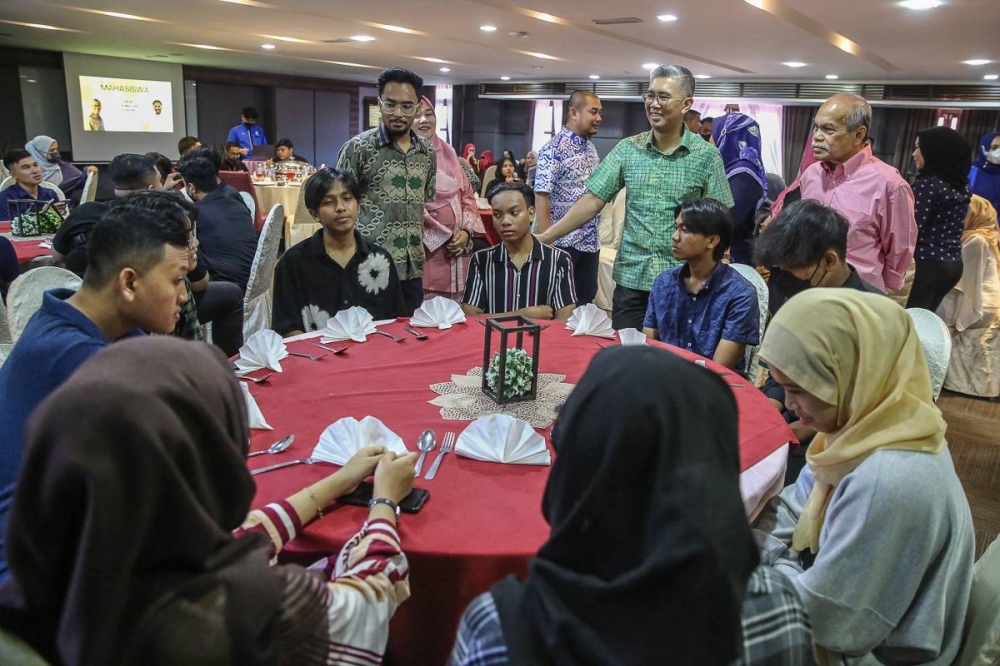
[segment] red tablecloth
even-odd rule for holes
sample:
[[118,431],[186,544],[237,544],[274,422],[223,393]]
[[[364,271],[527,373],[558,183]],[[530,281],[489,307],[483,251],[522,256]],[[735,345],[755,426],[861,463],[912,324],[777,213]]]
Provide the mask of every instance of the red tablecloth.
[[[43,237],[33,237],[20,240],[10,239],[16,253],[19,263],[23,264],[37,257],[51,255],[51,249],[42,247],[38,244],[45,238],[52,238],[49,236]],[[12,231],[10,222],[0,222],[0,233],[8,234]]]
[[493,245],[500,243],[500,237],[495,228],[493,219],[492,210],[480,210],[479,213],[483,223],[486,237],[490,244]]
[[[434,480],[417,479],[417,487],[430,489],[431,497],[420,514],[402,516],[399,527],[402,543],[411,565],[412,598],[399,609],[390,626],[390,653],[402,664],[445,664],[461,612],[470,600],[509,573],[524,575],[527,562],[549,534],[540,512],[541,496],[550,468],[484,463],[448,454]],[[404,321],[381,328],[406,339],[404,344],[373,334],[365,344],[341,343],[352,347],[343,356],[329,356],[318,362],[292,355],[281,362],[284,372],[250,388],[274,432],[253,431],[252,450],[260,450],[286,434],[295,433],[295,444],[283,455],[252,458],[251,468],[291,459],[308,457],[324,428],[343,416],[376,416],[397,433],[412,451],[423,429],[434,429],[439,443],[447,430],[460,434],[468,422],[442,420],[438,407],[427,402],[435,397],[428,385],[449,380],[452,374],[463,374],[483,361],[484,328],[471,320],[448,331],[422,329],[432,338],[422,343],[403,331]],[[760,392],[749,386],[733,389],[740,409],[741,471],[757,463],[794,437],[781,417]],[[367,509],[341,505],[310,526],[282,552],[283,560],[308,563],[337,550],[365,521]],[[573,338],[560,322],[541,333],[540,372],[566,374],[566,382],[576,383],[600,345],[614,343],[587,336]],[[334,468],[323,465],[301,465],[257,476],[256,507],[291,494],[329,474]],[[317,352],[311,340],[289,343],[290,350]],[[699,358],[678,349],[669,348],[683,357]],[[734,375],[725,377],[733,383],[747,383]]]

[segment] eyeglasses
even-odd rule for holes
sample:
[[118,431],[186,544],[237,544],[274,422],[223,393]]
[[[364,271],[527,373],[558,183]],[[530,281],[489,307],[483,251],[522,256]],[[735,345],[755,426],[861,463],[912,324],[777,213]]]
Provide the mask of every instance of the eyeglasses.
[[397,112],[404,116],[412,116],[416,113],[417,107],[417,103],[407,102],[400,103],[392,100],[382,100],[380,97],[379,103],[385,113],[391,115]]
[[646,103],[651,104],[655,99],[661,106],[665,106],[676,100],[672,96],[660,93],[655,93],[651,91],[647,91],[641,95],[641,99]]

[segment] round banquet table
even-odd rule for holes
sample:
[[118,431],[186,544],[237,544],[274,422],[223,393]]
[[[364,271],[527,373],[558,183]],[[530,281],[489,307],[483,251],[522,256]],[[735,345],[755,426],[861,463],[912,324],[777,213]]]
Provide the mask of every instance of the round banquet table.
[[[468,602],[508,574],[525,575],[528,561],[547,538],[549,529],[540,511],[542,494],[550,468],[481,462],[447,453],[434,480],[417,479],[416,487],[429,489],[431,496],[419,514],[403,514],[398,524],[402,545],[411,565],[411,598],[400,607],[390,624],[388,661],[397,664],[445,664],[452,645],[460,616]],[[349,346],[347,353],[316,361],[292,355],[281,361],[283,372],[274,374],[266,383],[249,386],[272,431],[252,430],[251,451],[262,450],[285,434],[296,434],[294,445],[283,454],[259,456],[249,460],[250,469],[309,456],[324,428],[343,417],[377,416],[413,450],[420,432],[429,427],[437,434],[438,448],[448,430],[459,436],[469,422],[443,419],[428,385],[449,381],[452,374],[464,374],[482,363],[485,329],[470,318],[468,324],[457,324],[449,330],[419,329],[431,338],[420,342],[404,331],[405,319],[379,327],[406,341],[398,344],[381,335],[370,335],[365,343],[332,343],[335,347]],[[735,374],[723,377],[732,385],[739,409],[741,486],[758,484],[758,492],[773,494],[781,488],[787,445],[795,436],[763,394]],[[337,551],[366,521],[367,508],[336,504],[310,525],[281,552],[281,561],[308,564]],[[577,383],[594,354],[614,341],[587,336],[572,337],[562,322],[555,322],[541,333],[539,372],[565,374],[567,383]],[[296,465],[257,476],[256,508],[293,494],[336,470],[334,465]],[[322,353],[311,344],[317,341],[318,332],[287,339],[288,349],[308,353]],[[701,358],[661,343],[654,343],[690,360]],[[762,499],[757,498],[746,504],[749,514]],[[424,462],[425,473],[437,453],[437,449]],[[707,367],[720,372],[726,370],[708,360]],[[550,427],[541,431],[549,444]],[[770,466],[754,481],[752,474]]]
[[261,183],[253,183],[256,198],[264,216],[270,211],[274,204],[282,204],[285,215],[291,219],[295,216],[301,183],[288,182],[284,185]]
[[43,256],[51,256],[52,251],[50,247],[44,247],[39,244],[44,241],[51,241],[53,235],[49,234],[37,236],[25,237],[15,237],[11,235],[11,222],[0,222],[0,234],[9,239],[13,245],[19,264],[24,264],[33,259]]

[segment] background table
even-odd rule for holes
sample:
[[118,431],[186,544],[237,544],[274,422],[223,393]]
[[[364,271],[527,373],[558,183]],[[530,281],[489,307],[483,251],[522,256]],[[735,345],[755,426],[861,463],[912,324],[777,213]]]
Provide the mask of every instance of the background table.
[[288,219],[289,224],[293,223],[301,187],[301,183],[288,182],[284,185],[254,183],[253,185],[258,202],[265,218],[274,204],[281,204]]
[[49,234],[27,237],[15,237],[11,235],[11,226],[10,222],[0,222],[0,234],[7,238],[11,241],[16,253],[19,263],[24,264],[33,259],[43,256],[51,256],[52,250],[48,247],[43,247],[39,244],[44,240],[52,241],[53,235]]
[[[434,481],[418,479],[416,485],[432,493],[422,513],[402,516],[399,527],[403,548],[410,560],[412,597],[399,610],[391,623],[389,653],[400,664],[445,664],[460,614],[471,599],[508,574],[525,575],[527,562],[548,536],[548,527],[541,515],[541,498],[550,467],[489,464],[451,454],[447,454]],[[431,337],[422,343],[403,331],[404,320],[380,328],[407,339],[403,344],[375,334],[364,343],[337,343],[351,347],[346,354],[315,361],[291,355],[281,362],[284,372],[250,388],[274,432],[253,431],[251,450],[261,450],[290,432],[297,436],[294,445],[285,454],[256,457],[250,461],[251,468],[309,456],[324,428],[344,416],[376,416],[401,437],[411,451],[424,428],[435,430],[439,444],[448,430],[460,434],[469,422],[443,420],[437,407],[427,402],[435,397],[429,384],[449,381],[452,374],[462,374],[482,363],[484,328],[472,320],[448,330],[420,329]],[[740,410],[739,425],[741,471],[781,458],[777,488],[784,470],[783,447],[794,437],[781,417],[760,392],[750,386],[733,389]],[[367,509],[338,505],[309,527],[282,552],[282,560],[307,564],[338,549],[365,522]],[[599,346],[616,343],[588,336],[572,337],[560,322],[541,333],[540,372],[566,374],[566,382],[577,383]],[[300,465],[255,477],[258,486],[255,507],[287,496],[333,472],[334,466]],[[317,352],[308,339],[288,343],[291,350]],[[676,354],[694,360],[697,356],[672,348]],[[733,375],[724,378],[743,385],[747,382]],[[762,492],[775,483],[766,481]],[[548,441],[549,429],[542,431]]]

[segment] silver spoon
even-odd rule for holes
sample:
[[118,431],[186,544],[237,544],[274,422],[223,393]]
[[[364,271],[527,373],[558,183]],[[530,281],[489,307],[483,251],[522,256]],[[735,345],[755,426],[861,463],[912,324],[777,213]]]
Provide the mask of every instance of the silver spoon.
[[313,343],[313,346],[323,349],[335,355],[339,355],[344,353],[349,349],[346,346],[338,349],[336,348],[330,347],[320,343]]
[[418,450],[421,452],[415,467],[415,478],[419,477],[423,463],[427,453],[435,448],[436,442],[434,432],[428,429],[423,432],[418,440]]
[[252,457],[260,455],[277,454],[282,453],[290,447],[294,439],[294,435],[289,435],[275,442],[266,450],[249,453],[247,457]]
[[406,340],[403,338],[399,338],[389,333],[384,331],[376,330],[375,333],[391,338],[395,343],[401,343]]
[[322,359],[325,355],[321,356],[292,351],[289,350],[288,353],[290,355],[302,357],[307,358],[314,361],[318,361]]
[[266,381],[274,374],[273,372],[267,374],[260,377],[256,377],[242,376],[238,378],[241,380],[246,381],[250,381],[258,384]]
[[322,459],[311,457],[310,458],[284,462],[257,469],[250,472],[252,476],[255,475],[299,464],[313,464],[323,462]]
[[409,327],[404,327],[403,330],[414,335],[417,339],[421,341],[429,339],[427,335],[419,332]]

